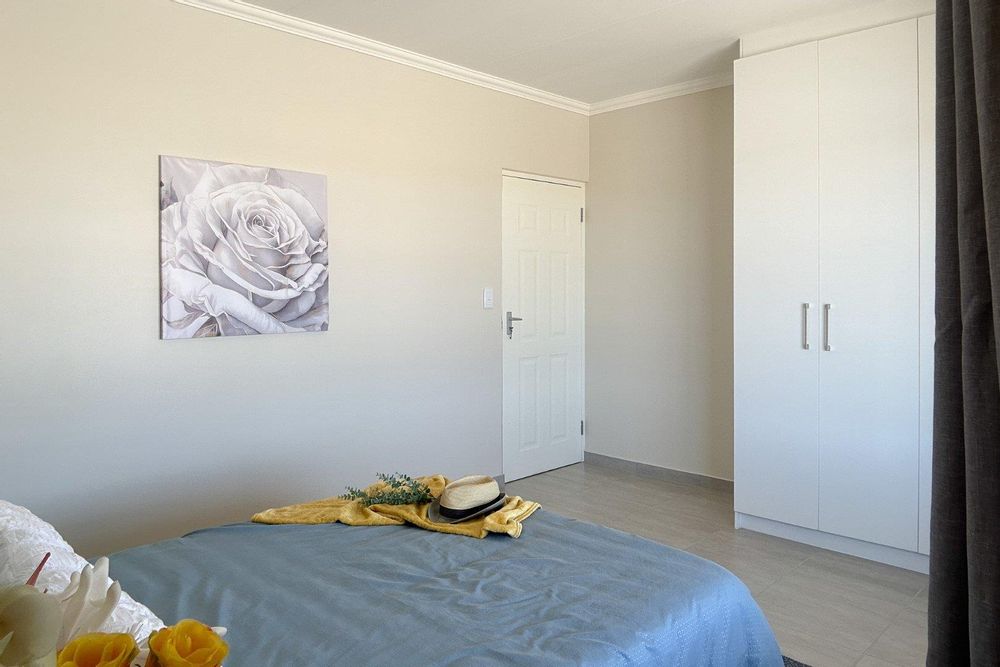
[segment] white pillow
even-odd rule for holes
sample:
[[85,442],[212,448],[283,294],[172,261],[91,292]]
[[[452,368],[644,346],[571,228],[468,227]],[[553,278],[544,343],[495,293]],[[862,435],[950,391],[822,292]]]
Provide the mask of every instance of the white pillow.
[[[31,575],[46,552],[52,553],[35,584],[41,590],[47,589],[51,593],[61,593],[68,585],[72,574],[80,571],[89,563],[74,551],[53,526],[42,520],[23,507],[0,500],[0,587],[24,584]],[[127,633],[132,634],[139,643],[144,642],[154,630],[161,628],[165,625],[151,610],[136,601],[123,591],[119,603],[106,623],[102,626],[101,631]]]

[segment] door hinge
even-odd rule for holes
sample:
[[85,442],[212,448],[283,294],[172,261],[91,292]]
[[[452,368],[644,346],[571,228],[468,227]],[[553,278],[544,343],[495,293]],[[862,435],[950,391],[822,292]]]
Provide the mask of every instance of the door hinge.
[[584,435],[584,422],[582,419],[580,422],[580,434],[583,435]]
[[583,223],[584,221],[584,208],[581,207],[580,212],[580,222]]

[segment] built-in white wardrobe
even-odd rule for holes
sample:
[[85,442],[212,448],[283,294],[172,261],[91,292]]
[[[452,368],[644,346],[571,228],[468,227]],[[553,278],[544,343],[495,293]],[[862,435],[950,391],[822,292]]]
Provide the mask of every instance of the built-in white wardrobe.
[[929,537],[934,262],[934,17],[923,17],[741,58],[735,64],[734,211],[735,507],[738,525],[917,569],[925,569]]

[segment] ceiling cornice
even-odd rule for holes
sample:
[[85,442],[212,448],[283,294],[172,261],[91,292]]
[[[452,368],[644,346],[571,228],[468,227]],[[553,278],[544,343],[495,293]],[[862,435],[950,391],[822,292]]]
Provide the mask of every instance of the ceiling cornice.
[[733,77],[731,73],[727,73],[688,81],[626,95],[590,104],[589,115],[595,115],[621,109],[727,86],[733,85]]
[[241,0],[174,0],[174,2],[347,49],[450,78],[588,116],[733,84],[731,74],[713,76],[631,94],[591,104],[521,84],[505,79],[303,19],[260,7]]
[[584,115],[589,114],[589,104],[544,91],[367,38],[302,19],[259,7],[240,0],[173,0],[179,3],[310,39],[330,44],[461,81],[513,95]]

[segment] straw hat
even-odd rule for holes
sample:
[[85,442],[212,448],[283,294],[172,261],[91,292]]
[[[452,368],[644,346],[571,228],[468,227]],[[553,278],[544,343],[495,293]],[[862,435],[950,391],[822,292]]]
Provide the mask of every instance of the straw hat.
[[506,498],[502,484],[492,477],[480,475],[474,475],[461,478],[450,483],[445,487],[440,496],[432,502],[428,508],[428,519],[433,522],[451,524],[482,516],[501,508]]

